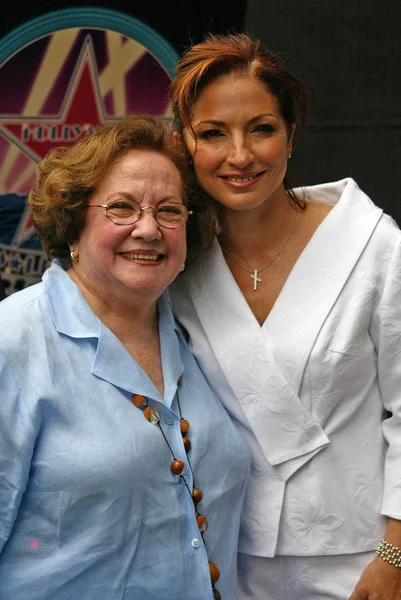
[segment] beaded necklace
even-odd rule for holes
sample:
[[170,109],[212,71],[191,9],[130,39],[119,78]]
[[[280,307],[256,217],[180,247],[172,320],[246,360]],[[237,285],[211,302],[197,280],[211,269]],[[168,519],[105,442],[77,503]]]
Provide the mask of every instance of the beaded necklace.
[[[169,468],[173,474],[181,478],[193,502],[197,523],[205,546],[204,533],[206,532],[208,525],[206,516],[200,513],[198,506],[203,497],[203,493],[200,489],[195,487],[195,481],[191,464],[188,456],[188,463],[192,476],[192,480],[194,484],[192,491],[190,489],[186,479],[183,474],[185,463],[176,458],[163,430],[160,423],[160,414],[156,408],[148,404],[148,400],[144,395],[132,394],[132,401],[135,406],[143,411],[144,417],[152,424],[159,428],[167,445],[173,459]],[[180,430],[185,451],[187,455],[191,448],[191,442],[187,435],[190,428],[190,424],[187,420],[183,418],[180,403],[178,389],[183,379],[181,375],[177,383],[177,391],[176,395],[180,420]],[[208,561],[214,600],[223,600],[215,585],[220,576],[220,572],[219,568],[215,563]]]

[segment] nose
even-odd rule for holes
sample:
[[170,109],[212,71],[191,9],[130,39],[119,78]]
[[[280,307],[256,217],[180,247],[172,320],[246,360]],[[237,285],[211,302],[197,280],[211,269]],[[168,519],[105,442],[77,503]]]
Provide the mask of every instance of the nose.
[[131,232],[131,236],[135,239],[140,238],[144,239],[145,241],[160,240],[162,236],[159,226],[154,216],[153,209],[150,207],[143,207],[140,217],[135,223],[133,227]]
[[253,162],[254,158],[250,144],[243,135],[231,140],[227,156],[227,162],[231,165],[236,167],[242,169],[246,167]]

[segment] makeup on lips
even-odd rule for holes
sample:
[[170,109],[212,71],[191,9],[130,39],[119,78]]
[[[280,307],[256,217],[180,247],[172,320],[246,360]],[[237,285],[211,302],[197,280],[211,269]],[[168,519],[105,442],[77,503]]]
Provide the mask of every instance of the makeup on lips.
[[219,176],[224,182],[227,185],[234,188],[241,189],[247,188],[252,186],[259,182],[265,172],[266,171],[261,171],[261,172],[245,174],[233,174],[221,175]]

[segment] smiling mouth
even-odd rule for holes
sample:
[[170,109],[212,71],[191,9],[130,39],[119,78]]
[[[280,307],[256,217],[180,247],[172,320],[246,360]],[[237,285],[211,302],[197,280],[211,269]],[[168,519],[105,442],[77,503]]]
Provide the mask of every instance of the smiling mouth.
[[156,262],[161,260],[164,256],[161,254],[149,254],[137,253],[121,252],[120,255],[124,258],[132,260],[136,259],[139,260],[144,260]]
[[258,173],[247,176],[239,177],[241,176],[222,176],[222,178],[230,182],[235,183],[247,183],[252,181],[256,179],[261,175],[262,175],[263,171]]

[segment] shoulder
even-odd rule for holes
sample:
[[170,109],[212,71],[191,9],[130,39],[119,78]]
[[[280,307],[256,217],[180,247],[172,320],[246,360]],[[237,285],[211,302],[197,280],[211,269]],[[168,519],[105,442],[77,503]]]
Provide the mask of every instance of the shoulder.
[[46,293],[42,282],[13,294],[0,303],[0,352],[4,357],[13,356],[20,361],[21,364],[32,351],[32,345],[33,339],[43,338],[45,334],[39,334],[43,329],[43,324],[47,319],[46,315],[48,315]]
[[0,328],[3,328],[5,322],[14,323],[19,321],[24,322],[37,308],[39,299],[45,292],[43,281],[13,294],[0,302]]
[[351,212],[366,212],[382,212],[381,208],[376,205],[368,195],[358,184],[352,177],[347,177],[336,181],[312,185],[294,189],[294,191],[299,198],[309,203],[313,204],[324,205],[328,207],[333,207],[338,204],[341,205],[342,209]]
[[374,237],[384,236],[389,235],[391,241],[396,243],[400,235],[400,230],[397,224],[391,216],[385,213],[381,207],[376,204],[351,176],[337,181],[313,185],[295,189],[295,193],[301,198],[307,202],[308,211],[312,215],[322,215],[330,213],[333,208],[336,207],[336,213],[341,215],[343,219],[353,222],[358,227],[360,226],[362,217],[372,218],[377,222]]
[[383,213],[382,217],[378,224],[377,231],[390,242],[396,245],[398,244],[401,238],[401,231],[398,225],[395,221],[389,214]]
[[395,220],[371,199],[365,192],[360,189],[358,185],[354,180],[351,180],[351,186],[349,191],[350,199],[349,205],[346,206],[346,214],[352,221],[355,225],[355,235],[364,228],[365,219],[369,220],[371,216],[375,225],[366,247],[366,255],[376,263],[376,269],[386,271],[392,260],[395,253],[399,252],[401,237],[401,231]]

